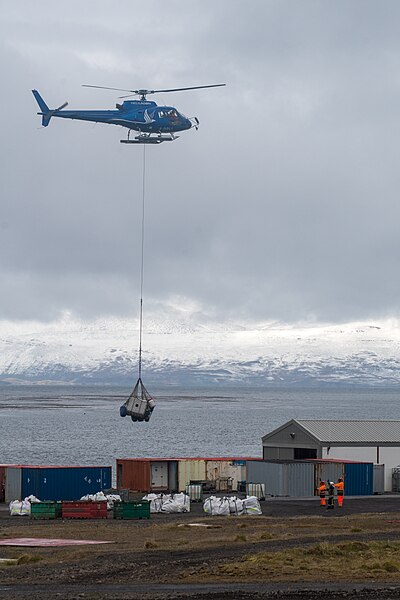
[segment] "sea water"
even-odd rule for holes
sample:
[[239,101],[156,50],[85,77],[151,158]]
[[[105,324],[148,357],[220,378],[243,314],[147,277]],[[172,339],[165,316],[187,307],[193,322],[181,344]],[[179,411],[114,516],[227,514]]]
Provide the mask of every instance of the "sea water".
[[2,385],[0,389],[0,463],[56,465],[115,465],[115,459],[132,457],[227,456],[251,456],[258,457],[262,455],[261,437],[292,418],[313,419],[399,419],[400,389],[314,389],[229,388],[225,387],[190,389],[167,388],[150,390],[156,399],[156,407],[149,423],[133,423],[129,417],[120,418],[119,407],[131,392],[127,388],[92,386],[14,386]]

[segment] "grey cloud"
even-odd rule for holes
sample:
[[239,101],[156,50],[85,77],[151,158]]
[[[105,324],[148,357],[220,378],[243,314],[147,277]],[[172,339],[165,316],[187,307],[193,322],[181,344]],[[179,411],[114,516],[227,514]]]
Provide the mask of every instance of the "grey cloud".
[[40,11],[28,1],[7,7],[0,24],[3,42],[0,62],[4,76],[0,118],[3,135],[0,234],[1,317],[52,319],[66,310],[88,318],[103,314],[136,314],[139,270],[142,148],[126,148],[118,142],[126,134],[118,128],[55,120],[43,131],[30,88],[37,87],[52,107],[69,100],[71,108],[113,107],[117,95],[80,88],[81,83],[126,87],[189,85],[228,82],[226,89],[160,96],[158,102],[172,103],[189,116],[197,114],[202,124],[199,133],[189,132],[169,146],[147,149],[145,289],[147,302],[157,307],[175,297],[187,298],[219,318],[337,321],[398,314],[400,286],[396,273],[400,257],[397,149],[399,143],[400,79],[398,73],[400,7],[398,3],[305,1],[300,3],[267,1],[171,2],[167,5],[155,0],[143,6],[128,1],[114,2],[80,3],[74,0],[67,9],[44,1]]

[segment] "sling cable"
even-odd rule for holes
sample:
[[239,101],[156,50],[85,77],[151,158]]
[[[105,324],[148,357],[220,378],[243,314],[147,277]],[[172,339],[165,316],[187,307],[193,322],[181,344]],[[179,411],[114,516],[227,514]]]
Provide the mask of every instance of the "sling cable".
[[120,408],[120,417],[131,416],[132,421],[148,422],[155,407],[155,402],[145,387],[142,381],[142,345],[143,323],[143,286],[144,264],[144,245],[145,223],[145,190],[146,162],[145,145],[143,145],[142,196],[141,242],[141,257],[140,280],[140,302],[139,325],[139,339],[138,362],[138,379],[132,392],[126,401]]

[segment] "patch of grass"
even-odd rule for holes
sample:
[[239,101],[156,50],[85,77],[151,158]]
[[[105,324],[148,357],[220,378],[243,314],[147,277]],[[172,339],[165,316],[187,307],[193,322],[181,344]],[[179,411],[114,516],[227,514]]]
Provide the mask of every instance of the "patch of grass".
[[245,528],[249,525],[246,523],[242,522],[238,524],[237,523],[237,528],[242,529],[240,528]]
[[236,535],[236,538],[235,536],[234,541],[243,541],[243,542],[247,541],[247,537],[245,535],[241,534],[240,535]]
[[259,537],[260,540],[269,540],[274,538],[273,534],[272,534],[268,532],[263,532]]
[[353,533],[363,532],[362,531],[362,529],[357,527],[352,527],[350,531]]
[[294,548],[279,552],[264,552],[247,556],[239,562],[218,564],[213,570],[213,575],[223,579],[239,578],[243,580],[258,580],[279,581],[286,580],[307,581],[324,579],[328,581],[337,580],[360,580],[392,578],[398,581],[400,569],[400,542],[368,542],[350,541],[338,544],[323,542],[308,547]]
[[[38,562],[42,560],[42,556],[28,554],[24,554],[14,558],[10,558],[10,562],[8,564],[11,565],[18,565]],[[7,562],[6,563],[2,563],[2,565],[5,564],[7,565]]]

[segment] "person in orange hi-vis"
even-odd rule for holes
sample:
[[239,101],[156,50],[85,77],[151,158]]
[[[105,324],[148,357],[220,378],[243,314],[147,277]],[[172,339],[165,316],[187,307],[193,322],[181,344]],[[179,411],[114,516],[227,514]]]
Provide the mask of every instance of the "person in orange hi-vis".
[[342,507],[343,505],[344,491],[344,482],[342,477],[338,477],[338,481],[335,485],[335,487],[337,491],[338,507]]
[[318,490],[318,491],[320,498],[320,505],[321,507],[325,507],[326,505],[326,493],[327,489],[326,484],[324,481],[320,480],[320,484]]

